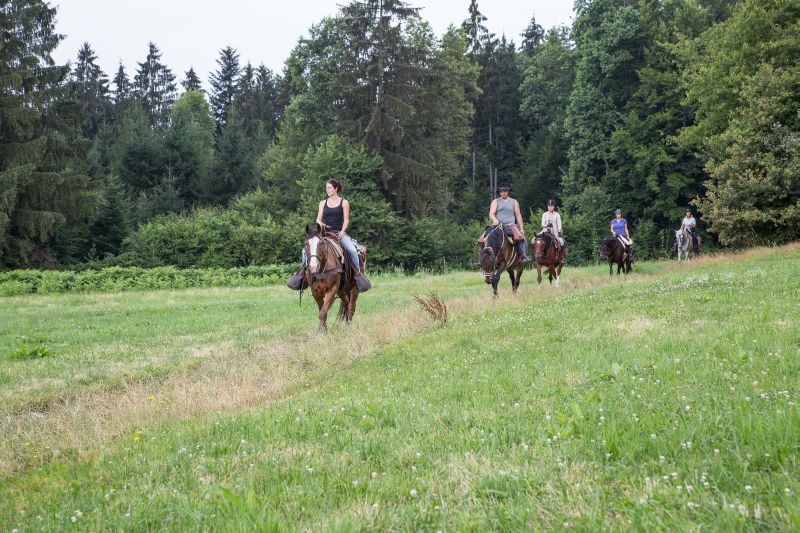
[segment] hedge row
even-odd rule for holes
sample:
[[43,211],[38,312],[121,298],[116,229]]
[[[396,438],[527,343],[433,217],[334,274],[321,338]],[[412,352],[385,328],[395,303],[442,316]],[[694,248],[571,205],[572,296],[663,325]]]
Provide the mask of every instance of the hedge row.
[[146,269],[137,267],[111,267],[98,270],[85,270],[81,272],[28,270],[17,270],[0,273],[0,296],[8,296],[26,294],[50,294],[74,292],[114,292],[127,290],[166,289],[176,289],[200,287],[251,287],[284,282],[298,266],[295,265],[272,265],[235,268],[181,269],[170,266]]

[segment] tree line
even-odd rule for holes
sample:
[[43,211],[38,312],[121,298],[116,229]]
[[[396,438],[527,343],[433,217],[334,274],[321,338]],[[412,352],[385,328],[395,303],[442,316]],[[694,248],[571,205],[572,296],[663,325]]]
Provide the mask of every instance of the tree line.
[[341,179],[353,208],[353,235],[369,245],[374,262],[412,267],[443,261],[463,262],[469,256],[499,182],[508,182],[535,225],[548,198],[558,200],[574,260],[590,261],[615,207],[624,209],[641,257],[662,256],[687,207],[695,209],[709,240],[727,247],[786,242],[800,237],[799,99],[800,2],[794,0],[577,0],[573,25],[545,29],[532,17],[522,36],[494,35],[476,0],[465,6],[463,23],[437,36],[413,5],[399,0],[355,0],[313,26],[296,44],[280,73],[241,62],[236,48],[224,47],[205,86],[192,68],[178,80],[153,42],[133,73],[120,64],[112,78],[98,66],[97,52],[86,42],[69,65],[57,65],[50,56],[61,39],[55,28],[56,8],[43,0],[11,0],[0,7],[0,268],[167,265],[223,267],[296,261],[303,226],[313,221],[325,178]]

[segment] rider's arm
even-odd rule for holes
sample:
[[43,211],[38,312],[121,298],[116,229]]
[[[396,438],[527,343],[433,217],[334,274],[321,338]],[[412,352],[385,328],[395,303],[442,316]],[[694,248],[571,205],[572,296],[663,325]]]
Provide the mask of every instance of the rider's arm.
[[519,202],[515,202],[515,216],[519,227],[520,233],[524,234],[524,225],[519,205]]
[[319,225],[324,225],[323,220],[323,212],[325,200],[324,200],[319,203],[318,212],[318,214],[316,219],[316,223]]
[[542,216],[541,224],[542,228],[546,228],[547,226],[547,211],[545,211]]
[[624,228],[626,237],[629,239],[630,239],[630,237],[628,229],[627,223],[625,223]]
[[613,220],[612,223],[610,225],[611,233],[612,235],[616,235],[616,233],[614,229]]
[[350,206],[348,200],[343,200],[342,204],[343,210],[343,223],[340,235],[344,234],[349,226],[349,222]]
[[496,210],[497,208],[496,201],[492,201],[491,206],[490,204],[489,216],[492,221],[493,225],[499,225],[500,223],[496,217]]

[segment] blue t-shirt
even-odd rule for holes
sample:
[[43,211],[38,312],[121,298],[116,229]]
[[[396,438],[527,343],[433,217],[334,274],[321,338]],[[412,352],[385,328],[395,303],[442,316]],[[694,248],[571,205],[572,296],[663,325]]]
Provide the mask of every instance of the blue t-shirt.
[[616,219],[612,219],[611,223],[615,233],[621,235],[625,235],[625,225],[627,224],[627,220],[624,218],[618,219],[614,218]]

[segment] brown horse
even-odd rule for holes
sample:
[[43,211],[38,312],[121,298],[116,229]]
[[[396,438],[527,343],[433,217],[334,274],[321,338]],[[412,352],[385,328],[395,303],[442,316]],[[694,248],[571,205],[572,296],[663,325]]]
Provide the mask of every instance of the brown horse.
[[562,261],[562,254],[565,261],[568,252],[565,244],[560,251],[556,243],[556,237],[546,230],[536,235],[531,244],[533,258],[537,272],[538,287],[541,288],[542,278],[542,267],[546,267],[549,280],[555,287],[559,287],[560,283],[560,274],[563,266]]
[[599,245],[599,257],[608,261],[609,267],[609,274],[613,275],[613,264],[617,264],[617,274],[619,275],[621,271],[626,274],[631,272],[633,259],[632,247],[629,254],[625,247],[614,235],[600,240]]
[[[325,233],[319,224],[315,229],[310,229],[307,225],[304,247],[308,262],[306,270],[306,281],[319,308],[319,328],[323,330],[328,329],[326,323],[328,311],[337,296],[341,299],[338,319],[343,319],[349,324],[352,320],[356,307],[358,293],[352,273],[347,270],[353,268],[347,258],[347,252],[342,249],[334,235]],[[365,255],[360,252],[361,264],[365,264]]]
[[484,246],[480,253],[480,262],[483,272],[485,282],[492,285],[494,296],[498,295],[498,283],[503,270],[507,271],[511,279],[513,292],[516,293],[520,283],[520,279],[524,268],[523,259],[515,244],[509,241],[502,226],[490,226],[486,228]]

